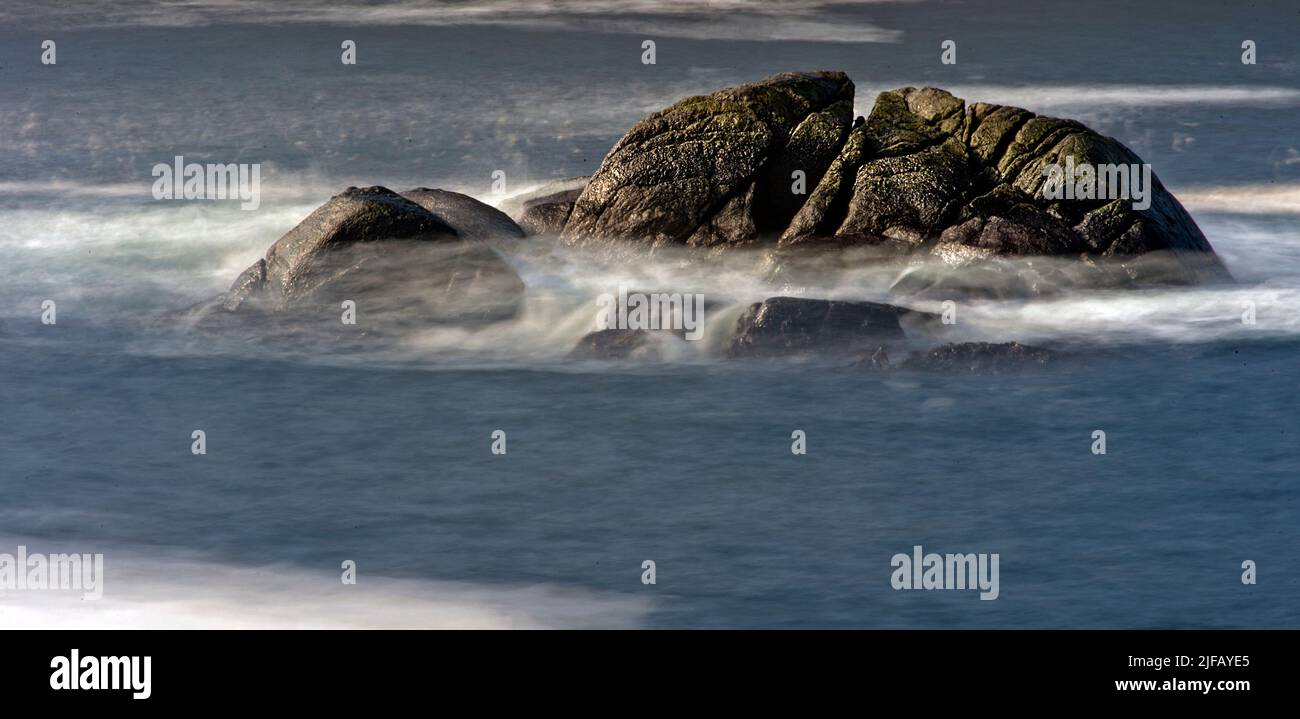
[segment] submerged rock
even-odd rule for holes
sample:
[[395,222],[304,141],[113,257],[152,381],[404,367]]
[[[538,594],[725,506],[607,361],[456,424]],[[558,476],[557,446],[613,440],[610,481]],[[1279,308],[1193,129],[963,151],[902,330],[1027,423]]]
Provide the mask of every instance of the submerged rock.
[[880,346],[873,351],[861,354],[854,362],[853,366],[861,368],[877,370],[889,370],[891,366],[886,347]]
[[[416,203],[383,187],[351,188],[331,198],[269,248],[265,257],[246,269],[219,300],[198,305],[190,313],[193,319],[204,324],[227,323],[220,317],[207,316],[217,311],[241,316],[314,321],[327,326],[340,324],[345,300],[355,302],[356,323],[370,329],[448,322],[489,322],[514,316],[522,299],[524,285],[512,268],[483,241],[462,238],[448,222]],[[448,193],[440,197],[447,214],[465,223],[473,236],[485,231],[482,225],[467,220],[466,210],[478,210]]]
[[962,373],[995,373],[1044,366],[1056,358],[1056,353],[1045,349],[1023,345],[1016,342],[1002,343],[967,342],[942,345],[925,352],[913,354],[901,364],[901,368]]
[[260,259],[241,273],[232,284],[230,288],[220,299],[221,307],[230,312],[235,312],[249,297],[260,298],[265,290],[267,278],[267,264],[265,259]]
[[659,359],[659,353],[652,339],[651,331],[645,330],[613,329],[605,329],[592,332],[581,338],[570,354],[571,359],[619,360],[628,359]]
[[750,306],[737,320],[734,333],[725,354],[731,358],[787,356],[814,353],[820,354],[863,351],[869,347],[877,347],[880,341],[900,339],[905,336],[898,318],[911,311],[886,304],[783,297],[773,297]]

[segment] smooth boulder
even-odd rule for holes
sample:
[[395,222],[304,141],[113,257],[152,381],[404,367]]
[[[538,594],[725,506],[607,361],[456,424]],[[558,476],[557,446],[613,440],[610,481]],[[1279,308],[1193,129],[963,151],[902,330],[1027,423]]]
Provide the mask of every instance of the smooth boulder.
[[468,195],[446,190],[430,188],[417,188],[400,194],[432,213],[455,230],[462,239],[484,241],[521,238],[525,236],[524,230],[505,213]]
[[464,238],[442,218],[409,199],[383,187],[350,188],[330,199],[270,247],[265,257],[243,271],[217,305],[225,312],[251,316],[264,315],[338,324],[346,301],[353,301],[357,324],[373,329],[450,322],[490,322],[515,316],[522,300],[524,285],[512,268],[483,241]]

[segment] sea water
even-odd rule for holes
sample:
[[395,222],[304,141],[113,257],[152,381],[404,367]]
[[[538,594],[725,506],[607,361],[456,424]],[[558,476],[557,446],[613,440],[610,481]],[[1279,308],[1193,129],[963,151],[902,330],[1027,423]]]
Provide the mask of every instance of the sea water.
[[[1295,627],[1300,587],[1300,362],[1300,60],[1294,7],[1116,3],[1110,11],[998,3],[730,4],[726,12],[679,6],[456,6],[295,4],[292,11],[225,11],[97,2],[60,16],[17,2],[0,21],[0,537],[0,551],[104,553],[103,599],[60,592],[0,592],[0,626]],[[1133,148],[1190,210],[1239,283],[1224,287],[1082,293],[961,304],[958,338],[1064,345],[1075,359],[1030,372],[996,375],[864,371],[833,362],[743,363],[712,358],[728,312],[773,294],[883,300],[883,283],[869,269],[797,285],[770,284],[745,261],[709,267],[670,255],[611,267],[543,242],[511,258],[530,288],[521,319],[482,330],[434,329],[356,353],[230,343],[158,328],[157,316],[214,295],[316,206],[348,185],[455,188],[491,203],[549,180],[587,174],[635,120],[680,98],[794,69],[844,69],[857,84],[860,115],[880,89],[936,84],[972,101],[1005,102],[1080,120]],[[565,357],[597,315],[594,297],[622,286],[727,298],[703,338],[656,362],[582,363]],[[243,212],[236,202],[154,201],[150,168],[180,155],[197,162],[262,164],[261,207]],[[890,558],[914,548],[999,555],[1000,593],[994,602],[965,591],[895,592]],[[41,40],[58,41],[58,65],[39,65]],[[1257,41],[1259,64],[1241,65],[1241,40]],[[957,65],[939,63],[942,40],[957,41]],[[357,65],[339,62],[344,39],[357,43]],[[645,38],[657,41],[656,65],[641,64]],[[57,302],[57,323],[41,324],[42,301]],[[505,455],[490,452],[495,430],[509,436]],[[205,455],[191,454],[192,431],[205,432]],[[806,433],[806,454],[791,453],[793,431]],[[345,561],[355,562],[357,584],[340,582]],[[1244,561],[1256,563],[1256,584],[1242,584]],[[1106,454],[1093,453],[1095,430],[1106,432]],[[643,584],[645,561],[655,562],[655,584]]]

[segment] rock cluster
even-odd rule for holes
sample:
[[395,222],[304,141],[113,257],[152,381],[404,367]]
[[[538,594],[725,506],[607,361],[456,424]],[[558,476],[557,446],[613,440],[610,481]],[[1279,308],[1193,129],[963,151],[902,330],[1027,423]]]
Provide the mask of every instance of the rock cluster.
[[[680,101],[637,122],[613,147],[592,176],[557,181],[494,208],[460,193],[422,187],[400,194],[382,187],[350,188],[332,198],[277,241],[222,294],[185,313],[197,325],[214,325],[242,319],[337,321],[340,307],[350,299],[366,312],[372,328],[489,323],[516,317],[524,301],[525,283],[499,251],[541,235],[578,250],[686,248],[700,263],[724,253],[756,247],[768,253],[770,270],[789,258],[852,251],[860,261],[892,263],[899,268],[890,292],[901,299],[923,292],[1031,294],[1058,285],[1133,286],[1231,281],[1227,271],[1189,214],[1153,175],[1142,205],[1130,199],[1062,199],[1043,190],[1051,168],[1058,165],[1137,166],[1142,161],[1124,145],[1071,120],[1043,116],[1020,108],[967,102],[937,88],[903,88],[879,94],[868,116],[854,118],[854,84],[843,72],[794,72]],[[909,338],[906,326],[933,318],[888,304],[774,296],[746,307],[725,332],[719,353],[730,358],[854,354],[865,367],[891,368],[886,345]],[[1051,354],[1019,344],[965,343],[912,354],[901,367],[983,371],[1046,363]],[[604,359],[649,357],[674,336],[643,330],[606,330],[583,337],[573,356]]]

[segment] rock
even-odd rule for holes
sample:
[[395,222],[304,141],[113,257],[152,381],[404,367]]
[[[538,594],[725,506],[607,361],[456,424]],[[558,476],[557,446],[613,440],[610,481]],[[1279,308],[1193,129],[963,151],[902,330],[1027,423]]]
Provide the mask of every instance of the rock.
[[[758,193],[754,216],[755,228],[767,234],[775,234],[783,230],[802,206],[809,190],[817,186],[827,170],[836,158],[850,128],[853,117],[853,89],[850,82],[845,96],[822,111],[811,113],[791,131],[785,146],[778,152],[756,187]],[[803,172],[802,184],[804,192],[800,194],[793,191],[795,172]]]
[[[267,252],[265,262],[265,285],[281,308],[311,294],[322,284],[334,278],[341,268],[335,260],[337,251],[344,248],[384,240],[412,240],[435,243],[459,240],[456,231],[440,219],[412,202],[381,186],[361,189],[353,187],[332,198],[277,241]],[[247,272],[239,280],[247,280]]]
[[403,193],[402,196],[414,202],[435,215],[455,230],[462,239],[484,241],[519,238],[524,237],[524,232],[507,214],[468,195],[440,189],[417,188]]
[[[780,237],[781,247],[813,242],[824,244],[836,235],[842,213],[847,211],[847,204],[858,169],[865,160],[869,142],[864,123],[857,123],[849,134],[841,149],[819,182],[810,188],[811,194],[795,215]],[[837,240],[834,244],[851,244]]]
[[[781,239],[789,246],[830,235],[840,242],[891,246],[899,253],[922,257],[939,268],[935,284],[970,284],[943,278],[952,270],[980,267],[1005,275],[1010,267],[987,261],[999,257],[1050,257],[1092,260],[1085,266],[1098,272],[1069,278],[1090,284],[1133,283],[1159,284],[1230,280],[1230,276],[1191,217],[1153,175],[1151,208],[1136,211],[1131,200],[1048,200],[1041,195],[1048,164],[1064,164],[1068,155],[1076,165],[1141,164],[1141,159],[1116,140],[1102,136],[1074,121],[1040,116],[1022,109],[978,103],[968,108],[964,101],[936,88],[906,88],[880,94],[866,123],[855,131],[826,177]],[[1149,252],[1163,255],[1151,262],[1134,261]],[[920,290],[914,277],[898,289]],[[1104,266],[1120,268],[1108,274]]]
[[574,247],[620,240],[650,245],[729,246],[748,244],[770,229],[779,234],[804,197],[790,194],[790,168],[802,169],[809,178],[820,178],[849,127],[854,84],[841,72],[785,73],[759,82],[686,99],[637,123],[611,150],[577,199],[560,237]]
[[[1129,148],[1072,120],[1041,116],[1021,108],[967,102],[938,88],[907,88],[880,93],[868,118],[850,121],[854,86],[842,72],[784,73],[765,80],[683,100],[638,122],[615,146],[574,202],[537,210],[535,223],[549,233],[567,212],[560,239],[571,245],[688,246],[718,251],[760,243],[782,250],[804,247],[853,249],[862,260],[874,263],[894,261],[910,270],[897,291],[918,292],[975,286],[993,278],[998,292],[1050,292],[1057,282],[1084,286],[1188,284],[1232,279],[1189,214],[1152,174],[1150,208],[1134,209],[1132,200],[1049,199],[1042,196],[1046,168],[1072,157],[1075,165],[1142,165]],[[1026,265],[998,259],[1045,257],[1076,265],[1078,272],[1037,267],[1038,277],[1015,279]],[[805,172],[808,195],[792,192],[792,173]]]
[[913,354],[900,365],[905,369],[911,369],[965,373],[996,373],[1044,366],[1057,357],[1055,353],[1045,349],[1027,346],[1014,342],[1006,343],[967,342],[946,344],[921,353]]
[[589,180],[588,176],[583,176],[549,182],[532,191],[511,197],[501,203],[501,210],[512,216],[527,235],[557,235],[562,231],[576,200]]
[[519,223],[528,235],[558,235],[563,229],[577,198],[581,193],[581,188],[566,190],[525,201],[522,205]]
[[[357,324],[370,329],[447,322],[473,323],[501,320],[516,315],[524,291],[523,283],[513,269],[482,241],[463,239],[443,219],[410,200],[382,187],[351,188],[335,196],[277,241],[262,259],[243,272],[217,303],[201,303],[188,314],[206,326],[229,324],[218,317],[196,317],[194,311],[234,313],[246,317],[265,315],[315,321],[328,326],[339,326],[345,300],[356,302]],[[465,222],[462,212],[468,205],[451,197],[445,206],[461,208],[449,213]],[[467,223],[473,233],[483,231],[477,223]]]
[[737,319],[735,331],[726,352],[727,357],[762,357],[796,355],[810,353],[860,352],[870,348],[876,348],[881,340],[895,340],[905,337],[898,318],[911,311],[899,307],[871,302],[856,302],[784,297],[774,297],[752,305]]
[[260,259],[238,276],[227,292],[221,299],[221,305],[226,311],[234,312],[251,296],[256,296],[263,291],[266,285],[267,273],[267,264],[265,259]]
[[[840,153],[838,175],[830,180],[835,192],[815,190],[820,202],[807,212],[822,212],[821,216],[798,218],[794,224],[824,232],[834,225],[833,235],[843,243],[890,244],[902,252],[912,251],[940,229],[944,221],[960,204],[963,191],[970,185],[972,172],[962,143],[939,128],[950,128],[952,115],[960,113],[960,101],[942,102],[936,97],[928,97],[936,126],[932,126],[909,112],[904,99],[890,93],[881,93],[869,118],[853,132],[859,136]],[[814,235],[787,230],[781,241],[789,245]]]
[[498,208],[522,226],[521,219],[524,204],[533,201],[555,196],[561,196],[573,193],[575,198],[589,182],[590,176],[577,176],[563,179],[548,181],[529,191],[513,195],[498,203]]
[[604,329],[592,332],[581,338],[570,354],[571,359],[619,360],[628,359],[659,359],[659,354],[651,340],[651,330]]

